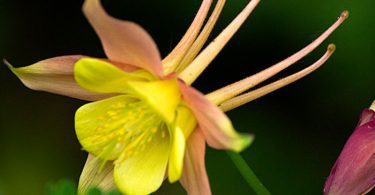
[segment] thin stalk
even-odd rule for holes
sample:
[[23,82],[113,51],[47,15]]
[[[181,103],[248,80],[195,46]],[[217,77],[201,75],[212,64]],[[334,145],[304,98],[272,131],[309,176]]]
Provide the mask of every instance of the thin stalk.
[[254,191],[257,195],[271,195],[271,194],[267,189],[261,182],[257,177],[250,167],[248,166],[246,162],[239,153],[231,152],[233,151],[228,151],[227,153],[230,158],[241,174],[248,184]]

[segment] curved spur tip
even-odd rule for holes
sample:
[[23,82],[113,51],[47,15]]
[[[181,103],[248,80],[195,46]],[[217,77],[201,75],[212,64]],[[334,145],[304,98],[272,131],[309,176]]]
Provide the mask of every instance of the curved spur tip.
[[348,10],[344,10],[341,14],[340,17],[344,19],[348,18],[349,16],[349,11]]
[[328,45],[327,50],[331,51],[329,52],[333,52],[337,49],[336,48],[335,44],[332,43]]

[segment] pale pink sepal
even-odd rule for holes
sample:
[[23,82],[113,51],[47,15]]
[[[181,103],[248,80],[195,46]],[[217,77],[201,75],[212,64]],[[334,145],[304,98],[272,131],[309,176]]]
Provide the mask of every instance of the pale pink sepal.
[[141,27],[137,24],[127,21],[123,21],[112,17],[107,14],[101,5],[100,0],[86,0],[83,6],[83,12],[98,35],[102,43],[105,53],[110,60],[133,65],[147,70],[159,77],[162,77],[163,72],[160,55],[157,46],[149,34]]
[[44,91],[57,94],[71,97],[79,99],[92,101],[106,98],[112,96],[111,94],[101,94],[90,92],[82,88],[78,85],[74,79],[74,65],[76,61],[85,56],[77,55],[72,55],[70,56],[66,56],[56,57],[40,61],[32,65],[24,67],[16,68],[8,64],[7,64],[13,73],[22,81],[24,85],[31,89],[40,91]]
[[90,154],[89,154],[79,179],[78,190],[78,195],[87,195],[87,193],[90,189],[95,187],[100,189],[103,192],[109,192],[117,189],[113,179],[113,169],[114,167],[113,162],[106,162],[103,166],[103,161],[96,157]]
[[206,172],[205,163],[205,141],[204,137],[199,128],[196,128],[193,132],[189,137],[187,141],[187,146],[185,154],[183,170],[182,176],[180,180],[181,183],[189,195],[211,195],[211,191],[208,177]]
[[353,133],[348,140],[333,167],[324,187],[324,194],[329,195],[352,195],[365,194],[373,188],[375,184],[375,112],[369,109],[365,109],[362,113],[359,123]]
[[193,112],[196,117],[198,124],[202,131],[208,144],[212,147],[218,149],[229,149],[234,151],[239,152],[249,145],[252,142],[253,138],[251,135],[245,134],[240,134],[235,131],[230,121],[226,115],[215,105],[211,102],[200,92],[180,81],[179,83],[182,96],[183,100],[187,103]]

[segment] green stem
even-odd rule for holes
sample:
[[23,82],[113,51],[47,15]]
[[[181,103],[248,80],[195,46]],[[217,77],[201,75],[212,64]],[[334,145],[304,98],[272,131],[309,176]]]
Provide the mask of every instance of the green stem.
[[227,153],[241,174],[247,182],[252,189],[254,190],[257,195],[272,195],[260,181],[249,166],[247,164],[240,154],[234,152],[228,151]]

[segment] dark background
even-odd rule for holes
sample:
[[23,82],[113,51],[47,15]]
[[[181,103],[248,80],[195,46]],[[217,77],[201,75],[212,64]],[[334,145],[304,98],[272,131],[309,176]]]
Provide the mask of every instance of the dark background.
[[[277,77],[279,78],[301,69],[314,62],[325,50],[327,45],[332,42],[336,44],[338,50],[325,65],[311,75],[291,85],[228,113],[236,128],[241,131],[251,131],[257,136],[254,144],[242,153],[244,157],[260,178],[273,194],[321,194],[322,188],[331,168],[343,145],[355,126],[361,110],[370,105],[375,96],[374,86],[375,82],[375,13],[373,9],[375,5],[371,0],[354,1],[348,0],[323,0],[309,1],[287,0],[263,0],[239,31],[194,85],[198,89],[206,93],[261,70],[296,52],[314,39],[331,24],[332,24],[344,9],[348,9],[351,15],[347,21],[325,42],[314,52]],[[43,92],[32,91],[23,86],[13,74],[4,66],[0,66],[0,194],[12,195],[25,194],[43,194],[47,183],[66,178],[77,181],[87,154],[82,151],[74,133],[73,120],[75,110],[85,102]],[[92,56],[105,57],[98,39],[81,12],[82,1],[72,0],[57,1],[37,0],[30,1],[12,0],[0,0],[0,58],[5,58],[17,67],[28,65],[40,60],[56,56],[71,54],[83,54]],[[192,20],[200,4],[198,0],[165,1],[127,0],[107,0],[102,2],[110,14],[119,18],[131,20],[141,24],[154,38],[163,56],[167,54],[183,34]],[[213,194],[253,194],[252,190],[248,187],[231,162],[225,152],[209,149],[206,159]],[[244,0],[228,1],[210,39],[221,31],[248,2]],[[166,183],[157,194],[185,194],[179,184],[170,184]]]

